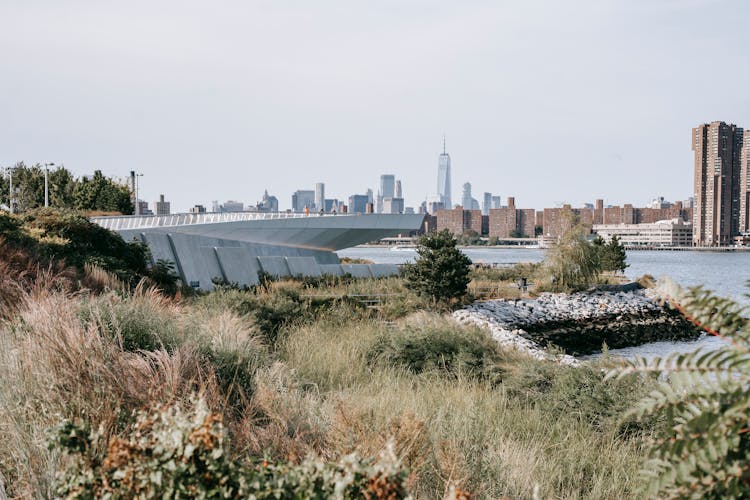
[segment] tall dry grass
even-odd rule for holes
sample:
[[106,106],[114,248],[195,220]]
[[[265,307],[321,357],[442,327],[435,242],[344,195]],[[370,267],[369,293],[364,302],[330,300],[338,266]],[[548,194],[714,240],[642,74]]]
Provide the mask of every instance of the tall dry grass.
[[[382,450],[388,441],[411,472],[409,483],[417,498],[439,498],[457,491],[470,491],[478,498],[516,497],[571,498],[609,498],[630,496],[636,489],[635,478],[644,453],[641,447],[648,429],[629,430],[619,420],[620,410],[649,386],[602,386],[599,367],[572,369],[528,359],[517,353],[493,349],[486,332],[459,326],[437,313],[414,314],[421,304],[401,301],[391,317],[347,302],[326,302],[303,309],[305,318],[284,322],[273,346],[257,326],[253,307],[288,307],[288,300],[276,300],[284,284],[274,284],[264,297],[233,291],[182,301],[167,298],[143,284],[132,292],[112,291],[117,284],[100,275],[103,293],[69,293],[53,288],[37,293],[22,289],[14,310],[0,325],[0,443],[0,475],[12,496],[51,497],[56,474],[64,464],[59,452],[46,446],[52,429],[66,419],[103,431],[106,436],[118,436],[131,421],[135,410],[159,407],[201,393],[213,410],[222,414],[232,442],[231,456],[247,462],[261,458],[300,461],[311,453],[332,461],[354,451],[368,457]],[[397,281],[379,280],[375,283],[342,284],[326,292],[398,291]],[[377,355],[387,340],[388,356]]]

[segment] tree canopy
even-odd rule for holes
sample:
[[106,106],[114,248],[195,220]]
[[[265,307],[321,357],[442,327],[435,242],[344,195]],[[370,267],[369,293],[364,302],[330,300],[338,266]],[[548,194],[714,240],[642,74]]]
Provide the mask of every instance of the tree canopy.
[[[49,170],[49,196],[50,206],[59,209],[75,209],[83,211],[98,211],[119,212],[123,214],[132,214],[134,209],[131,191],[128,186],[105,176],[98,170],[90,177],[75,178],[71,172],[64,167],[60,166]],[[39,164],[28,166],[20,162],[11,167],[13,179],[15,210],[21,213],[44,206],[44,166]],[[9,194],[10,180],[8,171],[4,168],[0,173],[0,204],[10,206]]]

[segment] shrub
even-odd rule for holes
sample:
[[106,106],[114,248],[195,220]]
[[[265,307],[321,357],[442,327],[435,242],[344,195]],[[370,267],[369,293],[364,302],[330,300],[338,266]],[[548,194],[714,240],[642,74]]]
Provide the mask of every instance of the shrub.
[[[50,446],[62,448],[73,463],[58,480],[57,494],[62,497],[181,498],[371,498],[396,499],[409,497],[406,487],[407,472],[402,469],[391,448],[387,448],[377,460],[363,460],[354,454],[344,457],[337,463],[328,463],[316,458],[310,458],[298,465],[289,463],[246,465],[233,461],[227,454],[228,440],[224,437],[222,416],[211,412],[201,399],[189,409],[174,405],[150,412],[140,412],[132,429],[123,437],[112,437],[108,443],[100,443],[101,436],[67,422],[60,426],[57,438]],[[105,444],[106,454],[102,458],[97,452]]]
[[417,313],[406,320],[400,329],[383,334],[375,343],[368,354],[369,362],[379,361],[406,368],[413,373],[436,372],[454,378],[462,376],[485,379],[495,382],[500,380],[499,363],[502,359],[502,352],[498,344],[484,331],[478,328],[458,325],[453,322],[423,313]]
[[457,248],[457,241],[447,229],[422,236],[418,241],[416,262],[402,266],[402,274],[407,288],[414,290],[419,294],[431,297],[435,302],[461,298],[467,293],[471,260]]

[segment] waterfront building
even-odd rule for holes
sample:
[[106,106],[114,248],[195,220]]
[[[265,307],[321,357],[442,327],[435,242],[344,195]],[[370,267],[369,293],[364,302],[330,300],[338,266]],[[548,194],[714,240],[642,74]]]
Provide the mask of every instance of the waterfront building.
[[158,201],[154,202],[154,213],[157,215],[170,215],[170,202],[165,201],[165,194],[160,194]]
[[534,237],[535,232],[536,212],[534,209],[516,209],[514,197],[509,196],[507,206],[499,209],[490,209],[490,213],[488,217],[488,233],[491,238],[495,237],[499,238],[520,237]]
[[306,211],[304,209],[313,210],[315,206],[315,191],[311,190],[297,190],[292,196],[292,208],[293,212],[302,213]]
[[451,184],[451,160],[446,151],[445,141],[445,137],[443,137],[443,152],[439,155],[438,168],[438,194],[439,200],[444,208],[448,209],[452,209]]
[[315,183],[315,191],[314,208],[318,211],[325,208],[325,188],[324,183]]
[[688,247],[692,245],[693,239],[693,226],[691,222],[686,222],[679,218],[666,220],[643,224],[595,224],[592,231],[607,241],[611,240],[612,236],[617,236],[622,244],[627,247]]
[[480,236],[482,233],[482,215],[480,210],[466,210],[460,206],[453,209],[441,209],[436,211],[436,229],[439,231],[446,229],[453,234],[459,236],[470,232],[474,232]]
[[[189,213],[207,213],[206,207],[202,205],[198,204],[195,205],[189,209]],[[143,214],[141,215],[145,215],[147,214]]]
[[[716,246],[732,244],[734,236],[740,233],[740,213],[747,213],[748,197],[748,185],[741,185],[741,180],[747,176],[742,174],[741,161],[743,145],[743,129],[733,124],[717,121],[700,125],[692,130],[692,149],[694,153],[694,195],[695,205],[693,221],[693,243],[699,246]],[[743,225],[747,226],[747,218],[743,216]]]

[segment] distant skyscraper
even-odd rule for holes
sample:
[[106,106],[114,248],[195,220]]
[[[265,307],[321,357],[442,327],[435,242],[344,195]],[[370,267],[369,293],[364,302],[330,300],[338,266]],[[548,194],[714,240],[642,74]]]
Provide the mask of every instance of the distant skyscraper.
[[349,209],[350,213],[367,213],[367,204],[371,202],[368,195],[361,195],[355,194],[349,197]]
[[492,196],[491,201],[491,208],[494,209],[498,209],[502,207],[502,200],[501,196],[497,195],[499,196]]
[[491,193],[487,192],[485,192],[483,196],[483,201],[481,209],[482,211],[482,215],[489,215],[489,211],[492,206],[492,197]]
[[395,186],[395,198],[402,198],[402,187],[401,180],[397,180]]
[[467,182],[463,186],[462,203],[462,207],[466,210],[472,209],[471,183]]
[[368,198],[368,203],[374,203],[375,201],[374,197],[373,190],[368,188],[366,193]]
[[703,124],[693,129],[692,148],[694,152],[694,192],[695,206],[693,220],[693,240],[695,245],[704,246],[731,245],[734,236],[747,229],[748,221],[748,207],[747,168],[742,169],[743,145],[743,129],[724,122],[713,122],[709,124]]
[[445,137],[443,137],[443,152],[439,155],[438,170],[438,196],[443,205],[447,209],[452,208],[451,187],[451,163],[450,156],[447,154],[445,144]]
[[325,188],[324,183],[315,183],[315,197],[314,201],[316,210],[321,210],[321,209],[325,210]]
[[315,192],[312,190],[297,190],[292,196],[292,211],[299,213],[303,213],[306,207],[311,210],[315,208]]
[[403,213],[404,209],[404,202],[403,198],[397,198],[383,198],[383,206],[382,213],[391,214],[396,214]]
[[262,212],[278,212],[279,210],[277,197],[268,194],[268,190],[265,190],[262,200],[258,205],[258,210]]
[[385,174],[380,176],[380,195],[384,198],[393,198],[395,195],[395,175]]

